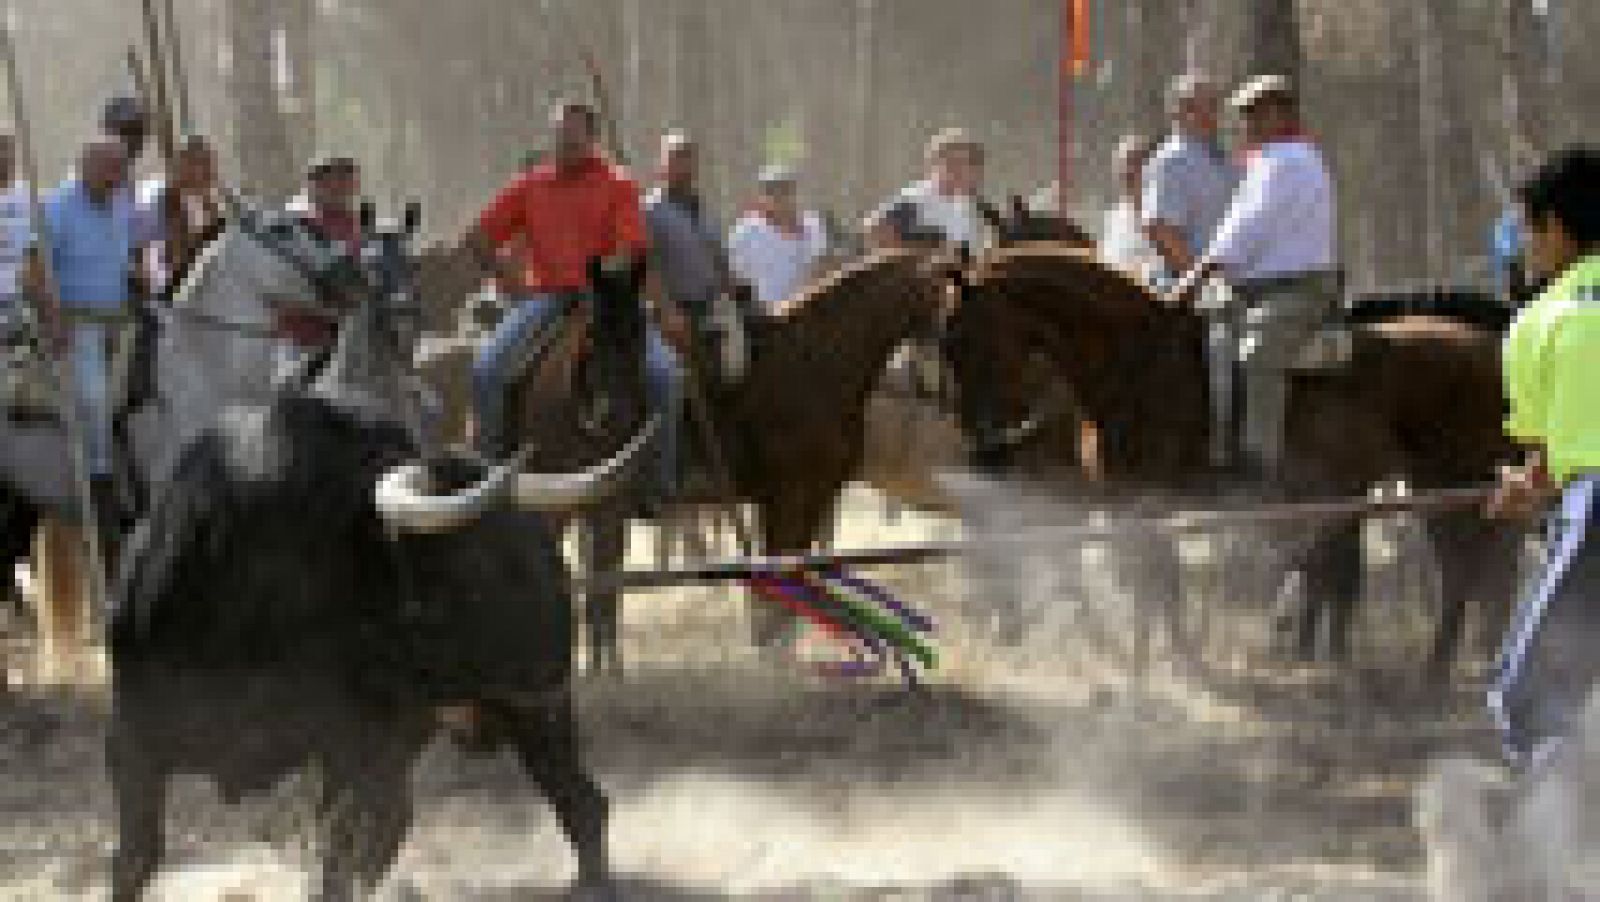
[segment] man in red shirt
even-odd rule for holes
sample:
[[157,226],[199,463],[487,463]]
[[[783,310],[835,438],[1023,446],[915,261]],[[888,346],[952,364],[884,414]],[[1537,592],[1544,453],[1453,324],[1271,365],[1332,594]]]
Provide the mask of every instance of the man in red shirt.
[[[619,262],[642,263],[647,244],[638,188],[626,173],[603,158],[598,147],[598,121],[594,109],[582,103],[559,102],[551,113],[552,145],[548,159],[523,170],[487,207],[466,239],[480,261],[518,301],[481,351],[473,369],[473,385],[480,447],[491,456],[504,452],[503,401],[508,366],[524,343],[560,308],[593,302],[589,276],[590,261],[598,258],[613,266]],[[661,489],[666,492],[675,462],[673,421],[678,382],[675,356],[654,328],[647,338],[647,378],[652,404],[665,412],[659,452],[663,481]]]

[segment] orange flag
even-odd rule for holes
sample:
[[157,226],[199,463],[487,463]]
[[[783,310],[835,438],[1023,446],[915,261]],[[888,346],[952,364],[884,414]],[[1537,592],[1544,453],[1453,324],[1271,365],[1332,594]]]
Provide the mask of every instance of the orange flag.
[[1064,36],[1065,45],[1068,49],[1065,58],[1067,70],[1072,76],[1082,76],[1086,71],[1091,61],[1090,0],[1063,0],[1066,4],[1065,14],[1066,32]]

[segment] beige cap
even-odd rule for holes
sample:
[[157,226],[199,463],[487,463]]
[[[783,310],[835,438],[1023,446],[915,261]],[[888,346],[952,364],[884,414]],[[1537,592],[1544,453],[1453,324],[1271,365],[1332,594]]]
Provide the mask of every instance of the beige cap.
[[933,136],[928,142],[925,149],[926,158],[931,159],[953,149],[962,148],[971,150],[981,154],[984,146],[970,133],[966,129],[957,127],[944,129]]
[[1244,111],[1252,108],[1267,98],[1293,99],[1295,94],[1292,84],[1288,78],[1280,75],[1268,74],[1255,77],[1245,82],[1232,96],[1229,101],[1229,106],[1235,110]]

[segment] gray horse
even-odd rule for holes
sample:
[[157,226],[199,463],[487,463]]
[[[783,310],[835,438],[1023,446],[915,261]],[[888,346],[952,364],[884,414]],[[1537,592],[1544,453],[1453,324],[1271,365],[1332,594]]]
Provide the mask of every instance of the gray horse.
[[[213,420],[226,404],[266,401],[274,384],[274,344],[271,304],[280,299],[308,300],[336,285],[336,258],[304,228],[291,221],[246,214],[204,251],[170,303],[157,305],[155,337],[147,398],[124,414],[119,432],[129,484],[152,486],[163,480],[175,453],[195,431]],[[12,567],[30,551],[29,539],[40,520],[77,521],[79,506],[73,470],[74,455],[61,422],[37,419],[22,420],[0,415],[0,501],[4,501],[0,540],[0,568]],[[46,565],[53,576],[40,594],[47,618],[39,625],[52,645],[69,648],[83,637],[50,636],[55,623],[80,625],[88,621],[77,574],[84,572],[81,562],[59,559]],[[76,543],[41,545],[50,556],[76,554]]]

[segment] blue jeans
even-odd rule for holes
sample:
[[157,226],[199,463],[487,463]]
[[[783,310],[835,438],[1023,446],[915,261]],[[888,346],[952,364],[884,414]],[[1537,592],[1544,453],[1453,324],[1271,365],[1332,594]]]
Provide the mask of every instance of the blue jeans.
[[1567,483],[1559,507],[1551,516],[1544,565],[1529,583],[1503,644],[1488,696],[1489,707],[1509,762],[1522,768],[1534,764],[1544,751],[1569,734],[1590,694],[1600,682],[1600,607],[1600,545],[1593,534],[1596,519],[1600,519],[1600,476],[1582,475]]
[[[488,448],[495,448],[505,441],[503,415],[508,371],[534,333],[547,324],[554,311],[575,295],[545,293],[525,297],[508,313],[481,349],[474,363],[472,376],[473,398],[481,444]],[[646,337],[646,386],[649,404],[662,415],[663,421],[657,436],[656,452],[658,491],[668,495],[673,490],[677,471],[679,405],[682,395],[677,356],[655,328],[649,328]],[[529,366],[537,366],[548,349],[548,337],[544,337]],[[585,292],[576,295],[576,300],[587,301],[593,297]]]
[[110,477],[113,472],[113,446],[112,401],[110,395],[110,363],[107,345],[118,327],[98,322],[78,322],[70,326],[70,354],[72,390],[79,425],[82,430],[84,461],[90,477]]

